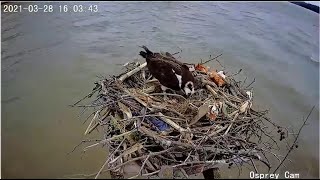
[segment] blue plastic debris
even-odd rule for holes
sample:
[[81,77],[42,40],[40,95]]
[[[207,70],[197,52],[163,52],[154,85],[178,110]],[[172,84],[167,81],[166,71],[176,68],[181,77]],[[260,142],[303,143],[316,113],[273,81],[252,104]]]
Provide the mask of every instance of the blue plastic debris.
[[169,129],[169,128],[168,124],[161,120],[155,117],[146,117],[146,119],[150,122],[157,128],[161,131],[165,131],[165,130]]
[[[146,118],[145,116],[145,120],[146,120],[159,130],[161,131],[165,131],[169,129],[169,125],[165,122],[160,119],[155,117],[151,117],[147,116]],[[141,116],[141,114],[136,112],[131,113],[135,116]]]

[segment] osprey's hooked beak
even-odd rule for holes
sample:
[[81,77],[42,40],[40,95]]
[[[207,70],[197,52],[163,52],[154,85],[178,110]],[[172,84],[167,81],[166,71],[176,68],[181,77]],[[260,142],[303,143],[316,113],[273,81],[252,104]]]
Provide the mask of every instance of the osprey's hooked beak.
[[190,97],[191,94],[190,93],[188,94],[183,90],[185,89],[181,89],[184,94],[183,93],[183,97],[187,98]]

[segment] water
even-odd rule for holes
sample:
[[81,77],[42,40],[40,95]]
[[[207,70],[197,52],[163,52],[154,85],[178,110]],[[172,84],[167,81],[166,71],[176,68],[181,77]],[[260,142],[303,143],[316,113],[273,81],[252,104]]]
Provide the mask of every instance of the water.
[[[210,54],[214,56],[222,53],[220,60],[231,74],[243,68],[242,77],[248,76],[248,82],[256,78],[254,85],[255,106],[260,109],[270,109],[270,116],[280,124],[298,129],[312,106],[317,105],[309,120],[309,125],[303,129],[299,142],[300,146],[288,157],[293,161],[285,163],[287,167],[281,169],[282,177],[285,170],[295,173],[300,173],[300,177],[318,178],[319,174],[319,33],[319,18],[318,14],[287,2],[154,2],[62,2],[39,2],[38,5],[53,4],[57,10],[59,5],[69,5],[80,4],[87,7],[92,4],[98,5],[98,13],[68,13],[2,13],[1,19],[2,47],[1,55],[2,115],[2,177],[7,178],[21,177],[28,178],[59,178],[74,174],[87,174],[97,172],[104,162],[106,153],[102,148],[93,149],[84,154],[77,150],[72,154],[66,155],[84,138],[83,134],[87,126],[82,124],[83,120],[76,119],[81,109],[67,107],[92,90],[96,75],[107,75],[120,71],[121,65],[135,58],[142,60],[137,54],[141,50],[137,45],[146,45],[154,51],[163,51],[176,52],[182,49],[181,57],[187,62],[197,62],[201,59],[207,59]],[[225,173],[224,177],[237,176],[237,167],[234,173]],[[221,68],[215,61],[209,66]],[[21,2],[17,4],[27,5],[31,3]],[[247,172],[241,177],[250,177]],[[90,138],[98,138],[93,133]]]

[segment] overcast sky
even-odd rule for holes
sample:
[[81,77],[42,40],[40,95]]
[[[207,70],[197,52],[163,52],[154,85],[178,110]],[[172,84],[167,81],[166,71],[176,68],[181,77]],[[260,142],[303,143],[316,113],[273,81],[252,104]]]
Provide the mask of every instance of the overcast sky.
[[320,5],[319,1],[304,1],[307,3],[319,6],[320,8]]

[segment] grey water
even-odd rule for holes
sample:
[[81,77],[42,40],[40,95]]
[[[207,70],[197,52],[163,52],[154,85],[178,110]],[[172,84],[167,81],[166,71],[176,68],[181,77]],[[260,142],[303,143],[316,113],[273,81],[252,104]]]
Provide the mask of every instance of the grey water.
[[[243,80],[247,77],[247,84],[254,79],[254,106],[261,110],[269,109],[271,119],[280,124],[297,130],[313,105],[317,105],[310,117],[308,126],[304,127],[299,139],[299,148],[294,150],[280,172],[282,177],[285,171],[300,174],[300,178],[319,178],[319,14],[287,2],[58,2],[20,2],[15,4],[27,5],[32,4],[45,5],[53,4],[56,10],[51,13],[26,13],[1,13],[1,160],[1,170],[3,178],[60,178],[75,174],[88,174],[97,172],[105,160],[106,150],[102,148],[95,148],[83,154],[78,148],[74,153],[68,154],[82,139],[97,138],[94,134],[88,137],[83,135],[88,123],[83,124],[83,120],[77,118],[81,109],[68,106],[86,95],[94,86],[93,82],[97,79],[97,75],[110,75],[120,71],[121,65],[134,59],[142,60],[138,54],[141,49],[137,45],[145,45],[155,51],[168,51],[174,53],[182,50],[181,59],[187,62],[197,62],[222,53],[219,60],[227,70],[229,74],[236,73],[239,69],[243,69],[239,77]],[[98,12],[72,12],[64,13],[57,10],[59,5],[82,5],[86,7],[97,4]],[[237,167],[224,172],[223,178],[237,177],[238,173]],[[216,69],[223,68],[214,60],[207,65]],[[243,172],[242,177],[249,177],[248,172]]]

